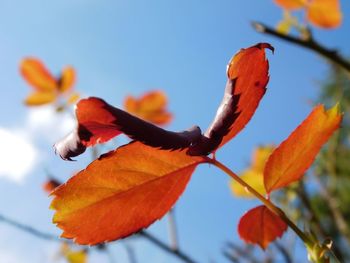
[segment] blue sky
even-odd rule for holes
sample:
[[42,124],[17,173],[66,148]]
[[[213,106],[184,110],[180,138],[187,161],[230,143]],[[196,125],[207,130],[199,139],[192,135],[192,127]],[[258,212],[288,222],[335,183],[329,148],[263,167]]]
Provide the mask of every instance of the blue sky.
[[[51,224],[52,211],[48,210],[50,200],[41,190],[41,185],[45,180],[47,171],[63,181],[75,171],[84,168],[90,157],[81,157],[74,163],[64,162],[54,155],[51,145],[62,136],[73,125],[68,116],[50,117],[50,109],[30,110],[21,103],[30,89],[18,74],[18,64],[23,57],[34,56],[41,58],[54,73],[58,73],[63,66],[69,64],[77,68],[78,78],[76,89],[86,96],[90,95],[99,96],[116,106],[120,105],[127,94],[138,95],[155,88],[164,90],[169,96],[169,107],[176,117],[169,129],[181,130],[196,124],[204,130],[210,123],[221,100],[226,79],[225,71],[227,62],[240,48],[250,46],[258,42],[270,42],[276,49],[275,55],[269,54],[271,76],[268,90],[252,120],[243,132],[217,153],[217,158],[237,172],[243,170],[249,162],[251,153],[255,146],[268,143],[279,143],[303,120],[310,110],[310,101],[317,97],[318,90],[317,81],[322,80],[327,68],[322,58],[302,49],[255,32],[250,25],[250,21],[260,21],[275,26],[283,14],[270,0],[239,1],[235,0],[211,1],[188,0],[168,1],[161,0],[97,1],[87,0],[33,1],[0,0],[0,103],[1,107],[0,128],[22,139],[33,147],[34,164],[21,148],[12,149],[11,156],[23,155],[18,164],[32,163],[32,169],[20,180],[15,181],[10,173],[0,175],[0,212],[48,232],[59,234],[59,230]],[[228,187],[228,178],[215,168],[204,165],[198,168],[176,208],[181,247],[201,262],[223,262],[221,250],[225,241],[230,240],[238,241],[236,227],[240,216],[258,202],[233,198]],[[5,262],[48,262],[58,248],[58,244],[41,241],[0,223],[0,260],[7,255]],[[350,39],[348,35],[350,24],[347,15],[350,5],[349,1],[341,1],[346,18],[338,30],[314,30],[315,37],[328,46],[337,48],[349,54]],[[131,243],[135,248],[139,262],[179,262],[141,240]],[[154,224],[149,230],[166,241],[166,219]],[[122,262],[125,252],[121,244],[113,244],[112,251],[114,257]],[[104,258],[96,253],[91,257],[91,262]],[[109,150],[116,146],[112,143],[106,146]],[[50,119],[48,124],[41,121]]]

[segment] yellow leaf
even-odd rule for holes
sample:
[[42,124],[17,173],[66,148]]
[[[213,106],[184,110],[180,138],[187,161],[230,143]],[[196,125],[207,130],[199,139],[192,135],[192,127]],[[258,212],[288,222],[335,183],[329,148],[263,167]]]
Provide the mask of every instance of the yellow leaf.
[[[262,172],[259,172],[252,169],[248,169],[243,172],[242,173],[240,177],[252,187],[260,193],[260,194],[265,195],[266,193],[264,186],[263,180],[263,176]],[[231,180],[230,185],[231,189],[236,196],[246,198],[254,198],[255,196],[251,194],[251,193],[238,183],[234,180]]]
[[78,251],[73,251],[69,252],[66,256],[67,261],[70,263],[83,263],[87,262],[87,254],[85,250],[82,250]]
[[57,87],[57,83],[55,79],[40,60],[35,58],[26,58],[21,61],[20,68],[20,70],[21,74],[26,81],[35,89],[38,91],[47,92],[51,92],[55,91]]
[[67,104],[74,104],[78,101],[80,97],[79,93],[75,92],[74,92],[71,94],[70,95],[67,102],[69,103]]
[[29,106],[37,106],[47,104],[52,102],[56,100],[56,93],[54,92],[33,92],[35,93],[31,93],[25,100],[25,104]]
[[283,34],[287,35],[293,27],[297,27],[298,26],[298,22],[296,18],[291,15],[290,12],[286,11],[285,11],[283,15],[283,19],[279,22],[276,28],[277,31]]
[[67,243],[63,243],[61,247],[61,251],[60,254],[65,257],[68,263],[86,263],[87,261],[87,251],[83,249],[84,250],[78,250],[76,251],[71,249],[71,248]]
[[59,83],[59,91],[63,93],[69,90],[71,90],[75,82],[76,78],[76,74],[74,68],[69,66],[63,69]]
[[[264,195],[266,194],[263,178],[263,171],[267,160],[274,148],[273,146],[261,146],[256,148],[253,154],[252,159],[251,167],[250,167],[241,173],[241,179],[248,183],[251,186],[261,194]],[[250,198],[254,198],[254,196],[250,193],[243,187],[240,184],[233,180],[231,180],[230,185],[231,189],[235,195],[239,197]]]

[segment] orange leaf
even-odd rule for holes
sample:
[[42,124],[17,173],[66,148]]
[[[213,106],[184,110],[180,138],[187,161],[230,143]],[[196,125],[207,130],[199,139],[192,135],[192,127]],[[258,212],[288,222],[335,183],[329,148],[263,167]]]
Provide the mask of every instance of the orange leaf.
[[56,189],[53,193],[54,197],[51,207],[56,210],[54,217],[54,223],[64,231],[61,237],[74,238],[78,244],[97,244],[102,242],[115,240],[132,234],[148,226],[161,217],[171,208],[184,190],[191,175],[198,164],[206,160],[202,157],[190,157],[183,151],[166,151],[146,146],[138,142],[134,142],[102,156],[72,178],[65,184]]
[[308,20],[314,25],[323,28],[334,28],[339,27],[342,21],[342,14],[340,6],[339,0],[313,0],[308,4],[307,9],[306,15]]
[[62,184],[58,181],[54,179],[50,179],[44,183],[43,186],[43,190],[49,194],[56,188],[60,185]]
[[342,118],[337,105],[326,111],[323,105],[318,105],[302,123],[293,131],[289,137],[276,148],[267,161],[264,172],[264,182],[266,190],[269,193],[274,190],[284,187],[300,179],[313,162],[322,145],[326,143],[335,130],[339,128]]
[[69,66],[63,69],[59,82],[59,91],[63,93],[64,92],[71,90],[75,82],[76,78],[76,74],[74,68]]
[[164,125],[169,123],[172,118],[172,114],[166,110],[167,102],[167,98],[164,92],[160,91],[152,91],[145,94],[138,99],[131,96],[127,96],[124,102],[124,106],[125,110],[134,115],[152,123],[159,125]]
[[248,243],[254,244],[258,244],[262,249],[266,249],[269,244],[276,239],[282,236],[285,231],[287,230],[287,226],[285,222],[281,220],[279,216],[270,211],[266,206],[262,205],[254,208],[245,213],[240,220],[238,226],[238,230],[240,237]]
[[55,79],[47,69],[41,61],[35,58],[25,58],[27,59],[23,59],[20,65],[20,71],[24,79],[34,88],[38,91],[47,92],[54,92],[57,88],[57,83]]
[[281,7],[285,9],[292,10],[299,9],[304,7],[306,3],[306,0],[274,0],[275,3]]
[[29,106],[37,106],[47,104],[52,102],[55,101],[56,97],[56,93],[54,92],[33,92],[25,99],[24,103]]
[[209,127],[202,138],[191,147],[188,152],[191,155],[207,155],[220,147],[226,143],[245,127],[253,115],[261,99],[265,93],[267,84],[269,79],[268,71],[269,67],[268,62],[265,56],[265,48],[270,48],[273,52],[273,47],[267,43],[260,43],[251,47],[245,49],[241,49],[230,61],[227,70],[228,79],[226,85],[223,99],[218,109],[214,120]]
[[237,108],[236,112],[239,113],[237,118],[232,125],[228,134],[223,139],[219,147],[223,145],[231,139],[245,127],[253,115],[261,99],[265,93],[267,84],[269,80],[269,65],[265,55],[265,48],[270,48],[273,52],[273,47],[266,43],[261,43],[249,48],[243,49],[231,59],[227,70],[228,78],[232,80],[236,80],[234,88],[234,92],[233,96],[239,96]]

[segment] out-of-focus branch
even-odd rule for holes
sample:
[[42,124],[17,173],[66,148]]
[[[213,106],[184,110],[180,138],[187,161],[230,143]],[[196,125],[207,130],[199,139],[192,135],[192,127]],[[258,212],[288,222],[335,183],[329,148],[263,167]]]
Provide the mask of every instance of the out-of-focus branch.
[[316,41],[312,38],[311,33],[309,38],[305,39],[281,33],[270,27],[262,23],[258,22],[252,22],[253,28],[258,32],[265,34],[270,35],[305,48],[317,53],[328,59],[334,63],[340,66],[347,71],[350,72],[350,62],[340,55],[336,50],[330,49],[322,45]]
[[177,257],[183,261],[183,262],[190,263],[196,263],[196,262],[183,252],[180,250],[179,249],[175,250],[174,250],[166,244],[147,232],[146,231],[142,231],[138,234],[143,237],[165,251]]
[[293,261],[289,252],[280,242],[274,242],[274,244],[277,249],[281,254],[283,257],[285,262],[288,263],[293,263]]
[[137,263],[137,262],[134,249],[128,244],[123,245],[125,246],[125,249],[127,253],[128,257],[130,263]]
[[[302,203],[307,210],[308,210],[310,218],[309,217],[310,222],[313,222],[317,232],[321,234],[323,238],[328,238],[329,234],[322,224],[321,221],[312,205],[307,192],[305,188],[305,185],[303,181],[300,181],[300,184],[297,190],[298,196],[299,196]],[[335,245],[334,246],[333,244],[332,249],[335,255],[341,262],[344,260],[344,256],[342,251]]]
[[176,251],[177,250],[179,249],[178,239],[176,222],[175,221],[175,212],[173,207],[168,213],[168,219],[169,237],[170,245],[172,249]]
[[252,252],[251,246],[247,245],[243,247],[241,247],[232,242],[227,242],[227,247],[231,252],[224,250],[223,252],[225,256],[233,262],[239,262],[239,259],[244,259],[248,262],[252,263],[256,263],[261,262],[255,258],[253,253]]
[[32,227],[18,222],[5,216],[0,214],[0,221],[1,221],[18,229],[37,237],[43,239],[52,241],[63,242],[67,242],[67,240],[64,240],[60,238],[56,235],[47,233],[39,230]]
[[350,230],[342,213],[339,209],[337,201],[332,197],[328,190],[322,183],[317,175],[316,174],[315,179],[319,187],[321,195],[328,205],[329,208],[332,216],[338,229],[343,235],[349,244],[350,244]]
[[[69,243],[73,243],[73,241],[60,238],[56,235],[48,233],[42,231],[22,223],[16,221],[5,216],[0,214],[0,222],[3,222],[25,232],[39,238],[46,240],[52,241]],[[158,247],[180,259],[184,262],[189,263],[197,263],[183,252],[179,250],[174,250],[166,244],[147,232],[146,231],[142,231],[138,234],[143,237]]]

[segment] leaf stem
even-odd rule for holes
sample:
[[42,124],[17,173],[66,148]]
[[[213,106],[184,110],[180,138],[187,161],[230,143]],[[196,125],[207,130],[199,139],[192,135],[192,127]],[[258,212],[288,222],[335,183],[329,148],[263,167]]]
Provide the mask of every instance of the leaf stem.
[[313,243],[311,239],[289,219],[283,211],[272,203],[271,201],[267,199],[258,192],[243,180],[230,169],[220,162],[215,159],[212,159],[208,157],[206,157],[208,163],[210,163],[214,165],[227,174],[240,184],[248,191],[261,201],[267,208],[277,215],[295,232],[306,245],[312,244]]

